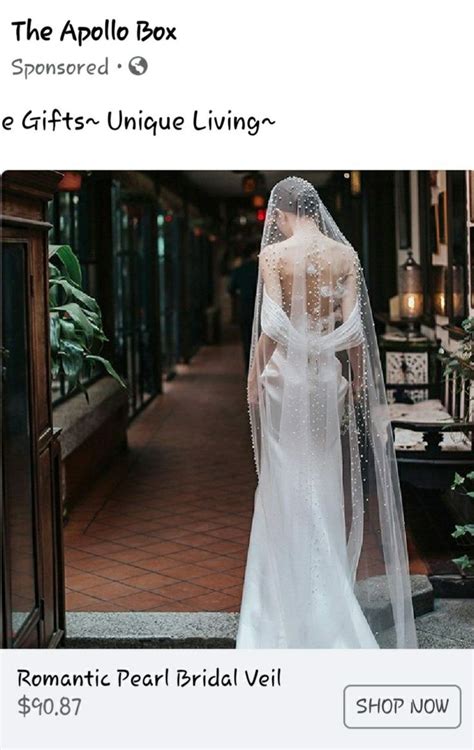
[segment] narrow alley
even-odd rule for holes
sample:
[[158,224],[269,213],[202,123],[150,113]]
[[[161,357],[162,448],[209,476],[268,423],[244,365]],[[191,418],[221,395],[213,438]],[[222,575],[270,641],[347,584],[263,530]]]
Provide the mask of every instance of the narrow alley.
[[[4,372],[3,500],[5,504],[2,639],[4,648],[81,647],[84,639],[109,643],[119,636],[143,643],[142,622],[153,646],[199,639],[189,647],[232,646],[239,614],[257,478],[252,453],[244,376],[254,309],[259,254],[271,193],[287,172],[190,171],[65,171],[57,172],[12,172],[2,178],[4,204],[2,272],[7,292],[3,303],[2,352]],[[450,644],[472,642],[473,548],[469,527],[472,522],[472,468],[474,461],[471,376],[464,378],[458,351],[473,344],[462,325],[473,313],[470,287],[474,183],[473,172],[307,171],[297,178],[312,184],[345,236],[357,250],[367,282],[395,441],[417,625],[427,634],[424,647],[445,648],[444,628],[460,627]],[[362,596],[373,586],[377,608],[383,601],[377,590],[388,564],[381,547],[377,492],[369,492],[361,557],[355,578]],[[439,355],[442,350],[460,365],[458,375],[447,374]],[[447,444],[443,428],[456,424],[465,439]],[[450,215],[455,232],[440,232]],[[467,481],[452,489],[455,472]]]

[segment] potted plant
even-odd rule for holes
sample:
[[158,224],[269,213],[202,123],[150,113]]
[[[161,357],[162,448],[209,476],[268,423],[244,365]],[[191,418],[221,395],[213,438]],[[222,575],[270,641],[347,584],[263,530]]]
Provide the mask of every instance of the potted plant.
[[82,392],[89,401],[87,390],[82,381],[83,376],[89,374],[92,367],[102,367],[123,387],[127,387],[110,362],[100,354],[104,344],[107,340],[102,325],[102,315],[97,301],[82,289],[82,275],[79,260],[69,245],[52,245],[49,249],[49,298],[52,377],[64,376],[69,394],[75,391]]

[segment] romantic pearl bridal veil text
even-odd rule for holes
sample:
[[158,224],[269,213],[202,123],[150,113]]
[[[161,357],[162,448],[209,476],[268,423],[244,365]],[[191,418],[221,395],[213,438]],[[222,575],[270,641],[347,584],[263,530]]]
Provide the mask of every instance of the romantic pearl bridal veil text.
[[301,178],[290,177],[276,184],[270,197],[262,240],[248,382],[248,400],[258,480],[237,641],[237,648],[415,648],[417,644],[410,585],[402,503],[380,359],[367,290],[358,255],[336,225],[313,186]]

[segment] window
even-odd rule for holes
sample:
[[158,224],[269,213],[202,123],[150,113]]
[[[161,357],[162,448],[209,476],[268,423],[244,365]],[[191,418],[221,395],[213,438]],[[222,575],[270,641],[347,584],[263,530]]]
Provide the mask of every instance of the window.
[[[90,199],[87,183],[84,183],[79,191],[58,191],[49,205],[49,220],[52,226],[49,238],[50,243],[57,245],[63,244],[70,245],[78,257],[81,265],[83,286],[84,290],[93,297],[98,298],[98,285],[97,260],[94,243],[91,236],[92,227],[91,216],[88,216]],[[52,400],[55,405],[68,397],[67,386],[64,376],[60,375],[52,381]],[[89,385],[104,373],[98,366],[92,366],[89,372],[84,374],[80,381],[85,385]]]
[[466,316],[467,251],[467,231],[468,223],[466,185],[466,171],[448,171],[447,176],[447,215],[448,261],[447,288],[447,310],[450,324],[458,327]]

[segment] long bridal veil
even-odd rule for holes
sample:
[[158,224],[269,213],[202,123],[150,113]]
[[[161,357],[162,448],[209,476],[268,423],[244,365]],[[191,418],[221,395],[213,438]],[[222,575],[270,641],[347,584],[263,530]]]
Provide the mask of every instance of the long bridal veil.
[[248,399],[258,482],[237,643],[237,647],[402,647],[416,647],[416,641],[402,503],[381,366],[369,299],[358,255],[336,225],[313,186],[301,178],[292,177],[279,182],[271,192],[262,239],[248,384]]

